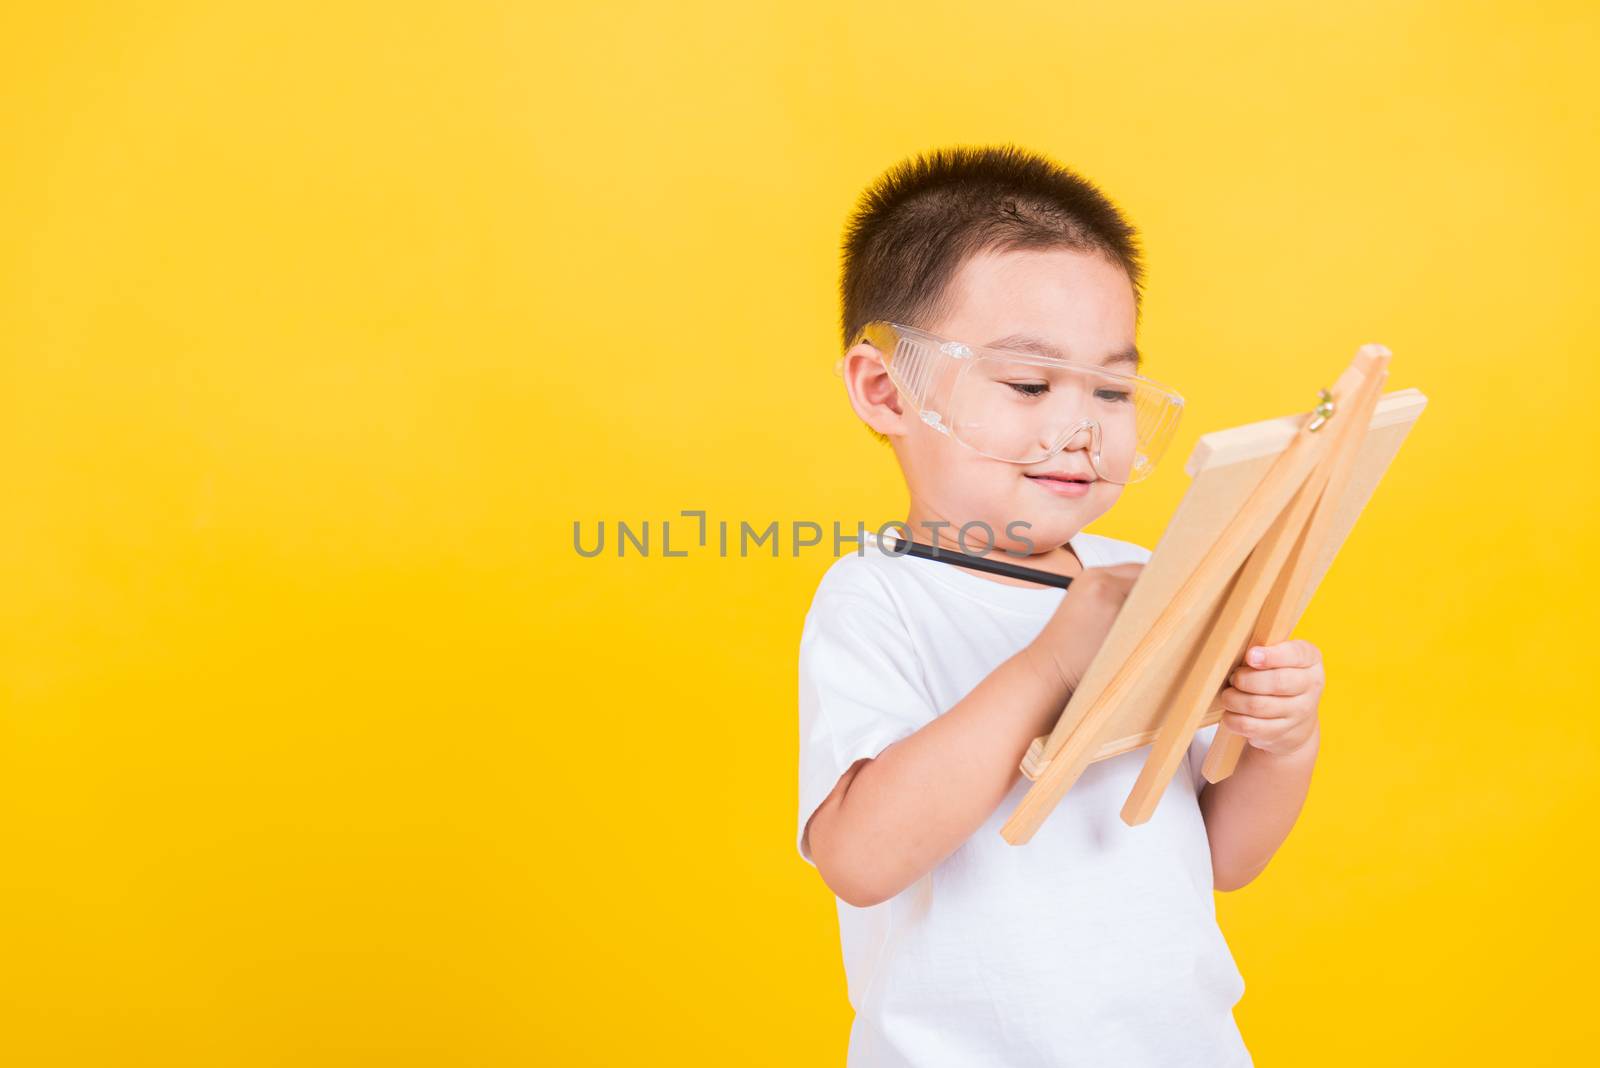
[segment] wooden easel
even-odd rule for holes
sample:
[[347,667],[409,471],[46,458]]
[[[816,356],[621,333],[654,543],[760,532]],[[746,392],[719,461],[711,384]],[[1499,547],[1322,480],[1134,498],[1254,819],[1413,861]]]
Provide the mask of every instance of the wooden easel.
[[[1063,715],[1051,735],[1034,740],[1021,766],[1033,783],[1000,832],[1010,844],[1025,844],[1090,763],[1130,749],[1147,739],[1110,738],[1107,731],[1154,662],[1183,664],[1177,695],[1162,705],[1150,753],[1120,815],[1130,827],[1148,821],[1200,727],[1220,720],[1219,689],[1248,646],[1285,641],[1344,531],[1335,527],[1355,517],[1339,514],[1378,402],[1391,354],[1380,345],[1364,345],[1315,410],[1303,418],[1297,431],[1131,650],[1076,716]],[[1207,782],[1219,782],[1233,772],[1245,743],[1242,737],[1220,725],[1202,767]],[[1185,657],[1186,643],[1198,646]],[[1096,675],[1092,665],[1084,683]]]

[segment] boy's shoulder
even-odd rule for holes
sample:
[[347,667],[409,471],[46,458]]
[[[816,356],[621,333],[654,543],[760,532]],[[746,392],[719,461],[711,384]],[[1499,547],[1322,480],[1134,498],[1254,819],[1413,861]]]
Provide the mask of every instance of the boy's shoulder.
[[869,534],[860,550],[843,553],[831,563],[820,578],[812,602],[840,598],[865,597],[881,601],[891,596],[891,583],[897,574],[903,574],[902,570],[895,567],[899,558],[884,548]]

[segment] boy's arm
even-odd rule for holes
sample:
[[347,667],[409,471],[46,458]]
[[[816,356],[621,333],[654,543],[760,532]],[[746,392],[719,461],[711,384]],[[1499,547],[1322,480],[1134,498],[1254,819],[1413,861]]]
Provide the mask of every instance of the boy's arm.
[[1033,738],[1049,732],[1104,637],[1142,565],[1090,569],[1075,579],[1057,612],[1031,643],[998,667],[952,708],[872,758],[853,763],[808,821],[806,833],[811,855],[826,884],[845,902],[862,908],[886,901],[925,874],[966,841],[999,806],[1018,778],[1020,762]]
[[1210,843],[1215,889],[1226,892],[1244,887],[1265,869],[1297,820],[1307,796],[1320,742],[1320,728],[1298,749],[1281,755],[1246,745],[1232,774],[1220,782],[1207,784],[1200,794],[1200,805]]
[[1321,653],[1313,643],[1300,639],[1294,639],[1250,650],[1247,665],[1235,670],[1221,693],[1224,725],[1249,740],[1233,773],[1226,780],[1203,787],[1199,803],[1207,827],[1216,889],[1227,891],[1244,887],[1263,871],[1292,828],[1304,804],[1320,746],[1318,706],[1326,682]]

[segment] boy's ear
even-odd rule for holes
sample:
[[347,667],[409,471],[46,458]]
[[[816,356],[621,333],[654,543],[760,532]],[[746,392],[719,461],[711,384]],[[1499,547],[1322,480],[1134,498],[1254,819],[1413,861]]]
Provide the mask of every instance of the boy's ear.
[[861,419],[875,431],[886,436],[898,436],[906,433],[905,416],[900,395],[889,377],[881,355],[872,345],[862,341],[849,350],[843,358],[842,374],[852,407]]

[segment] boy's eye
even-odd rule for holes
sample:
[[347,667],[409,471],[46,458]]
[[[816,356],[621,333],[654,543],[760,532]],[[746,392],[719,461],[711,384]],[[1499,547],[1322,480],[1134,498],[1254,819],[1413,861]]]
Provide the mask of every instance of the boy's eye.
[[[1007,385],[1016,392],[1026,396],[1038,396],[1048,391],[1049,387],[1048,383],[1023,382],[1008,382]],[[1115,403],[1127,403],[1131,398],[1131,392],[1109,389],[1096,390],[1096,396],[1103,400]]]

